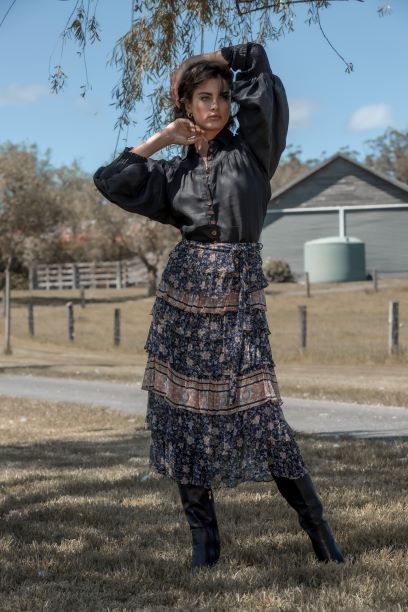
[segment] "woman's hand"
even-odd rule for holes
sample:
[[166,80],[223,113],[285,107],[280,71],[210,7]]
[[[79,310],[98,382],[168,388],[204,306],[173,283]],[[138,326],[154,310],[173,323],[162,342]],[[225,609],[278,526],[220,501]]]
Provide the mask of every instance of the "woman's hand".
[[171,144],[175,144],[186,145],[198,143],[204,138],[205,131],[187,118],[179,118],[169,124],[164,129]]
[[197,148],[205,147],[208,142],[205,137],[205,131],[186,118],[178,118],[163,129],[153,135],[145,142],[131,149],[129,152],[138,154],[147,158],[163,148],[173,144],[179,144],[184,145],[195,144]]

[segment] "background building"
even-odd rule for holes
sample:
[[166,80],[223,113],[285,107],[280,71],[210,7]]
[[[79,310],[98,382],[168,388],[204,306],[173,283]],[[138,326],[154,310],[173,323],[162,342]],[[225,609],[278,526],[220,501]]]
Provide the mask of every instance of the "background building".
[[303,250],[305,242],[320,238],[343,235],[358,238],[365,243],[366,265],[367,274],[375,269],[384,274],[401,275],[408,274],[408,186],[369,168],[342,154],[335,154],[317,167],[285,186],[274,194],[269,202],[263,230],[260,239],[263,244],[262,258],[271,257],[287,261],[294,273],[300,274],[304,272]]

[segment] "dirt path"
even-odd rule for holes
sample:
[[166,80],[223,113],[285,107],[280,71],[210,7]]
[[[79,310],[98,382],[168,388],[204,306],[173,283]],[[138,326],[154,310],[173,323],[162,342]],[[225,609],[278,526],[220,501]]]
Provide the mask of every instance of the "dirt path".
[[[290,425],[297,431],[308,433],[331,434],[345,434],[360,437],[399,437],[408,437],[408,408],[365,405],[284,397],[284,413]],[[41,400],[85,403],[97,406],[104,406],[132,413],[145,414],[148,393],[141,389],[140,384],[112,383],[64,378],[54,378],[35,376],[25,376],[2,374],[0,378],[0,394],[15,397],[23,397]]]
[[[349,365],[278,362],[276,371],[282,395],[299,398],[354,402],[364,404],[394,405],[408,407],[408,379],[406,366],[397,364],[357,364]],[[123,353],[111,349],[103,353],[78,349],[74,347],[62,347],[32,342],[29,347],[17,340],[13,347],[13,354],[9,356],[0,355],[0,374],[26,374],[52,377],[75,378],[79,380],[99,380],[105,382],[122,382],[136,383],[142,380],[147,355]]]

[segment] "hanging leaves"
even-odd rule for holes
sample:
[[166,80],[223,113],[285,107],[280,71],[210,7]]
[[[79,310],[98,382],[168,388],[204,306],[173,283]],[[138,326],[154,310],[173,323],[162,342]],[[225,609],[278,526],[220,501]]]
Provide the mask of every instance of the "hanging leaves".
[[[211,0],[131,0],[132,21],[130,29],[115,43],[109,62],[119,70],[120,76],[118,83],[112,89],[112,104],[118,111],[115,127],[118,131],[118,142],[122,134],[132,122],[131,116],[137,105],[144,98],[144,83],[158,83],[150,95],[152,112],[147,116],[146,138],[173,119],[173,102],[169,93],[171,73],[187,58],[196,54],[197,40],[201,40],[202,48],[206,27],[216,33],[214,50],[239,42],[254,41],[262,44],[281,38],[285,33],[293,31],[295,18],[294,7],[299,4],[307,5],[308,25],[316,24],[331,48],[346,66],[346,73],[353,72],[353,63],[345,60],[328,39],[321,24],[319,10],[329,8],[333,1],[348,2],[352,0],[268,0]],[[85,53],[87,42],[94,43],[100,40],[100,28],[96,19],[97,0],[77,0],[62,33],[62,43],[68,35],[79,44],[84,64],[86,82],[81,87],[81,97],[85,95],[90,86],[88,77]],[[61,91],[66,78],[59,62],[50,78],[52,91]],[[391,11],[388,3],[377,10],[381,16]]]

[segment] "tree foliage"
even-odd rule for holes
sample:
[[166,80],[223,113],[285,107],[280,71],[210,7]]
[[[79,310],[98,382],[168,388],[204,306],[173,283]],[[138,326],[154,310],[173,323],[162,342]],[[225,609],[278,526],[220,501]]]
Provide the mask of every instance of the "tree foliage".
[[129,255],[130,251],[120,239],[126,219],[122,212],[106,203],[94,187],[91,177],[82,172],[77,164],[56,168],[50,165],[49,152],[41,158],[36,145],[26,146],[13,144],[9,142],[0,146],[0,262],[3,266],[12,261],[14,269],[40,262],[73,261],[83,259],[118,259]]
[[273,194],[280,189],[303,174],[307,173],[313,166],[313,162],[301,162],[301,156],[302,150],[298,146],[294,151],[292,145],[287,145],[285,157],[281,160],[271,182],[271,189]]
[[181,238],[180,230],[170,225],[160,224],[145,217],[141,217],[138,215],[127,216],[127,222],[123,230],[122,239],[127,248],[142,261],[147,271],[148,285],[148,296],[154,295],[157,288],[157,282],[160,277],[171,250]]
[[42,250],[50,239],[55,228],[62,218],[62,209],[58,206],[54,178],[54,170],[50,167],[48,154],[40,159],[36,146],[25,147],[9,143],[0,146],[0,254],[4,262],[10,262],[15,258],[26,261],[31,255],[35,256],[35,242],[38,242],[38,249]]
[[401,131],[394,129],[388,128],[384,134],[374,139],[366,141],[372,152],[366,155],[365,162],[369,167],[388,175],[392,178],[408,184],[408,131]]
[[170,250],[180,238],[180,232],[173,227],[163,225],[136,214],[130,215],[105,200],[96,189],[90,176],[82,171],[77,162],[69,166],[53,167],[49,161],[49,152],[41,158],[36,146],[15,145],[9,142],[0,146],[0,270],[7,267],[14,271],[13,284],[21,287],[20,275],[35,263],[58,263],[78,261],[92,261],[115,260],[138,256],[146,267],[149,281],[149,294],[154,291],[161,268]]
[[[173,102],[169,93],[170,75],[185,58],[195,55],[196,40],[201,40],[201,53],[209,50],[204,43],[205,31],[211,30],[216,33],[215,48],[248,41],[255,41],[262,44],[276,40],[294,30],[296,5],[302,4],[307,7],[307,24],[316,24],[329,45],[345,65],[347,73],[353,71],[353,64],[342,57],[325,34],[320,19],[320,10],[329,8],[333,2],[350,2],[354,0],[229,0],[130,0],[132,18],[130,27],[116,43],[111,54],[110,63],[118,68],[121,76],[119,81],[113,89],[113,102],[119,114],[115,126],[118,131],[118,142],[122,130],[126,130],[131,122],[131,115],[137,103],[144,99],[144,83],[153,81],[155,86],[149,97],[151,101],[151,112],[148,116],[146,136],[156,132],[172,120]],[[85,96],[90,86],[87,73],[86,60],[87,46],[101,40],[101,30],[97,17],[98,0],[76,0],[61,34],[61,47],[69,37],[77,42],[84,65],[85,81],[81,88],[81,95]],[[63,88],[66,78],[62,65],[58,63],[50,74],[51,87],[56,93]],[[391,11],[388,3],[376,8],[381,17]]]

